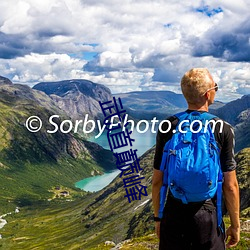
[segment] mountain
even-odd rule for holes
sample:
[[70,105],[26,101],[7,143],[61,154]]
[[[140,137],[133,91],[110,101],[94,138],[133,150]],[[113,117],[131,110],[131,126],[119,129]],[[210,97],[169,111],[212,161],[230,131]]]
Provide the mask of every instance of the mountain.
[[248,209],[247,216],[250,217],[250,188],[249,190],[250,184],[250,148],[246,148],[237,153],[235,158],[237,163],[237,178],[239,183],[240,191],[240,200],[241,210]]
[[213,104],[209,106],[209,110],[212,114],[214,111],[215,110],[216,110],[223,107],[223,106],[226,104],[220,101],[214,101],[214,103]]
[[187,106],[186,102],[183,95],[179,94],[169,91],[138,91],[134,92],[116,94],[113,96],[120,97],[125,108],[128,114],[137,119],[152,119],[153,117],[157,117],[157,119],[163,119],[171,114],[176,113],[186,108]]
[[83,119],[87,113],[90,119],[99,119],[103,118],[102,112],[98,101],[104,102],[112,99],[111,93],[109,89],[103,85],[94,83],[87,80],[74,79],[72,80],[68,80],[56,82],[43,82],[39,83],[33,87],[33,89],[42,91],[51,97],[58,107],[64,111],[70,117],[75,120],[79,119]]
[[235,126],[235,134],[236,140],[235,151],[237,152],[242,149],[248,147],[250,147],[250,108],[248,108],[240,113],[237,118],[236,120],[237,124]]
[[241,112],[250,108],[250,93],[249,95],[245,95],[243,96],[239,99],[232,101],[228,103],[222,107],[216,110],[214,113],[221,118],[228,122],[232,125],[235,126],[238,122],[238,120],[237,119]]
[[9,79],[2,76],[0,76],[0,85],[3,84],[13,84]]
[[[95,232],[95,227],[101,228],[100,233],[94,236],[92,233],[93,240],[85,245],[89,247],[94,244],[91,242],[96,242],[96,245],[102,241],[109,240],[113,241],[117,243],[123,238],[123,240],[145,235],[154,231],[154,224],[152,221],[153,209],[152,207],[151,192],[152,170],[154,154],[154,147],[145,153],[141,158],[140,165],[143,166],[142,176],[145,176],[145,183],[148,188],[149,197],[144,197],[140,200],[134,201],[130,203],[123,197],[124,193],[123,184],[120,178],[116,178],[112,183],[103,190],[99,191],[98,196],[93,197],[91,203],[83,208],[83,216],[82,220],[86,227],[91,231],[85,233]],[[249,181],[250,165],[250,147],[239,152],[236,157],[238,168],[237,170],[241,195],[241,211],[249,209],[250,203]]]
[[242,149],[248,147],[250,147],[250,115],[250,95],[245,95],[238,99],[230,102],[218,109],[211,112],[228,122],[233,126],[234,126],[236,143],[235,146],[235,151],[237,152]]
[[[93,174],[99,174],[115,168],[114,158],[111,152],[94,143],[89,142],[79,135],[75,135],[72,133],[64,133],[59,130],[54,133],[48,133],[47,130],[54,130],[55,127],[49,121],[49,117],[56,114],[60,118],[53,120],[59,128],[64,119],[70,119],[67,115],[55,105],[54,101],[47,95],[40,91],[34,90],[27,86],[16,84],[0,84],[0,179],[2,194],[0,198],[0,212],[5,211],[14,206],[34,203],[51,197],[51,189],[56,186],[62,186],[74,189],[74,183]],[[35,133],[30,132],[26,127],[26,120],[31,116],[39,116],[43,124],[41,130]],[[37,126],[36,121],[32,125]]]
[[[111,240],[117,243],[128,237],[128,235],[143,234],[148,230],[153,230],[154,225],[152,221],[151,200],[151,187],[152,169],[151,165],[153,158],[153,149],[141,158],[140,166],[144,169],[141,174],[146,177],[144,183],[148,188],[148,196],[142,196],[141,200],[129,202],[124,196],[125,192],[122,179],[118,177],[109,185],[101,191],[87,194],[82,197],[76,198],[71,201],[55,200],[37,205],[36,203],[30,207],[20,207],[20,213],[7,217],[8,222],[0,232],[2,236],[1,244],[4,249],[23,249],[27,250],[36,249],[56,249],[60,250],[67,249],[89,249],[107,240]],[[130,226],[137,221],[141,229],[134,226],[130,228]]]

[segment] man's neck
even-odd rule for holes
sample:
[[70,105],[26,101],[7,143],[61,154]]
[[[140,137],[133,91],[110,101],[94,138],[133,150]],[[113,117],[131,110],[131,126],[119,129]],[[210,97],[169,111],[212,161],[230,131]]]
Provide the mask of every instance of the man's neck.
[[188,109],[191,110],[204,111],[208,112],[208,104],[206,103],[203,105],[192,104],[188,103]]

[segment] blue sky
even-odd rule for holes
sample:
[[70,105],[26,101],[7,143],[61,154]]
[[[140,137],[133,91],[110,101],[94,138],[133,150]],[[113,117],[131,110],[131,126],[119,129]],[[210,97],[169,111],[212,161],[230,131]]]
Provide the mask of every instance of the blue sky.
[[9,0],[0,2],[0,75],[10,78],[15,83],[27,84],[31,86],[42,81],[53,81],[77,78],[86,79],[103,84],[110,88],[113,93],[147,90],[170,90],[180,93],[180,79],[187,70],[194,67],[207,67],[220,87],[218,99],[224,101],[229,101],[240,97],[244,94],[250,94],[250,2],[246,0],[233,1],[229,0],[192,1],[160,0],[122,0],[105,0],[101,1],[91,0]]

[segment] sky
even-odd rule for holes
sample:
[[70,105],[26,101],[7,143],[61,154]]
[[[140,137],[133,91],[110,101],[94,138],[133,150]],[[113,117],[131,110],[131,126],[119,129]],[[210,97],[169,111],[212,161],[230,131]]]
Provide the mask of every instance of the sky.
[[192,0],[188,1],[166,0],[101,0],[9,0],[0,2],[0,75],[7,77],[15,83],[25,84],[32,86],[39,82],[46,81],[56,81],[68,79],[85,79],[105,85],[111,89],[112,93],[117,93],[134,91],[169,90],[180,94],[180,80],[184,73],[194,67],[207,67],[220,87],[216,99],[226,102],[250,93],[250,0],[214,0],[206,1]]

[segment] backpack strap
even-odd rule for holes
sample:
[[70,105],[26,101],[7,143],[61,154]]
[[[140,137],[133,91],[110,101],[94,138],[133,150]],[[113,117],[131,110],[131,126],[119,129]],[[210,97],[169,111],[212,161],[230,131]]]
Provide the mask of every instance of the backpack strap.
[[161,163],[160,169],[163,173],[163,184],[160,190],[160,205],[158,217],[161,218],[163,217],[163,213],[165,205],[165,200],[167,195],[168,187],[168,168],[166,167],[168,164],[169,156],[168,152],[166,148],[166,144],[165,143],[163,155]]
[[[217,192],[216,204],[217,210],[217,224],[218,228],[220,228],[223,233],[224,229],[222,227],[222,187],[223,177],[223,173],[220,166],[218,175]],[[203,117],[207,120],[210,120],[213,119],[218,117],[210,113],[206,112],[207,113],[203,113]]]
[[[184,120],[190,115],[192,115],[192,113],[199,113],[198,111],[193,111],[189,113],[186,111],[182,112],[181,112],[174,115],[176,117],[180,120],[179,121],[178,123],[179,123]],[[218,117],[208,112],[203,112],[205,113],[200,113],[201,117],[204,119],[202,120],[211,120],[215,118],[216,118]]]
[[[168,190],[168,168],[165,166],[168,166],[169,154],[169,153],[165,147],[166,147],[166,145],[165,143],[160,169],[163,173],[163,184],[160,190],[160,205],[159,210],[158,217],[161,218],[163,217],[163,213],[165,205],[165,202]],[[185,111],[183,112],[181,112],[174,115],[174,117],[178,118],[179,122],[178,123],[182,120],[184,120],[188,115],[189,114]]]
[[[163,184],[160,190],[160,205],[159,210],[158,217],[161,218],[163,217],[163,213],[165,205],[165,202],[168,190],[168,168],[165,166],[168,166],[169,154],[169,153],[166,147],[166,145],[165,143],[162,159],[160,169],[163,173]],[[174,117],[178,118],[179,122],[178,123],[186,117],[188,116],[188,114],[185,110],[184,112],[181,112],[174,115]]]
[[178,117],[179,122],[185,119],[189,114],[187,111],[183,111],[185,112],[181,112],[174,115],[177,119]]
[[[220,228],[223,233],[224,229],[222,227],[222,187],[223,177],[223,173],[220,166],[218,175],[217,192],[216,204],[217,210],[217,224],[218,228]],[[206,112],[202,114],[202,115],[205,120],[211,120],[215,118],[217,118],[218,117],[210,113]]]
[[211,120],[215,118],[216,118],[218,117],[208,112],[204,112],[203,114],[202,112],[202,117],[206,120]]

